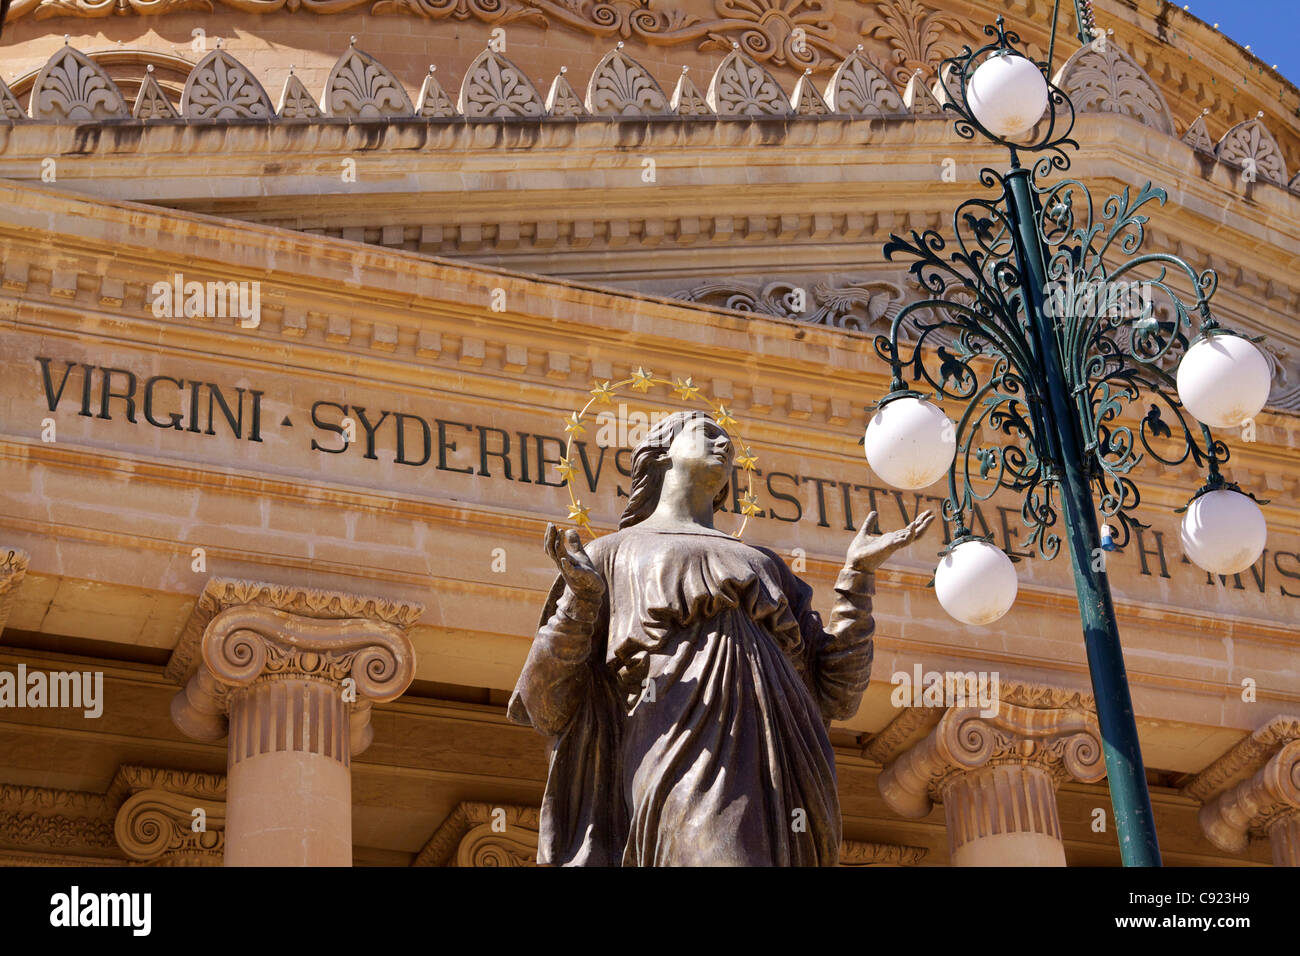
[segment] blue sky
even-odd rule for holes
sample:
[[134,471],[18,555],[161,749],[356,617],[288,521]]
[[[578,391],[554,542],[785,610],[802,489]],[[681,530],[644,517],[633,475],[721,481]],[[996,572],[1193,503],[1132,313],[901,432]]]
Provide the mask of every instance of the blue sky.
[[1219,31],[1243,46],[1249,45],[1254,53],[1267,65],[1277,64],[1279,72],[1294,84],[1300,85],[1300,4],[1295,0],[1188,0],[1188,11],[1207,23],[1219,25]]

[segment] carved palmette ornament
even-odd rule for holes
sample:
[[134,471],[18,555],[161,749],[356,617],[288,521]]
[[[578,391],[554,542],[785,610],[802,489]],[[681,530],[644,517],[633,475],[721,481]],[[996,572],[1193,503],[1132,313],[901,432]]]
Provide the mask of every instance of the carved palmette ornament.
[[672,113],[683,116],[713,116],[713,111],[709,104],[690,78],[684,67],[679,77],[672,96],[670,106]]
[[31,92],[29,114],[35,120],[81,122],[129,117],[130,113],[120,90],[99,65],[72,47],[65,45],[53,54],[38,73]]
[[1214,154],[1214,144],[1208,133],[1203,115],[1198,115],[1182,136],[1182,141],[1200,152]]
[[585,103],[587,110],[594,115],[649,115],[666,113],[669,109],[667,97],[653,76],[640,64],[618,48],[606,54],[595,67],[587,87]]
[[904,104],[898,92],[886,77],[858,50],[850,53],[834,72],[826,87],[825,99],[832,112],[882,117],[906,114]]
[[810,71],[801,76],[797,83],[792,97],[795,113],[799,115],[825,115],[830,113],[829,108],[816,88]]
[[419,105],[416,111],[417,116],[424,118],[450,118],[456,116],[456,108],[437,80],[435,74],[435,67],[431,65],[421,88],[418,98]]
[[1111,39],[1103,43],[1099,41],[1083,47],[1070,57],[1057,73],[1054,82],[1070,97],[1078,113],[1112,113],[1131,116],[1146,125],[1169,135],[1174,133],[1173,119],[1163,95],[1143,69]]
[[935,97],[928,86],[924,81],[921,72],[912,74],[903,93],[903,103],[907,110],[914,116],[944,116],[943,106]]
[[525,73],[503,56],[489,49],[479,55],[467,70],[462,83],[457,106],[461,114],[468,118],[495,118],[511,116],[528,117],[540,117],[546,114],[546,105]]
[[721,116],[752,115],[789,115],[792,111],[790,101],[773,76],[762,66],[737,48],[723,59],[713,76],[705,99],[713,112]]
[[576,117],[586,115],[586,111],[563,71],[554,79],[545,102],[548,115],[555,117]]
[[269,119],[276,114],[268,95],[263,87],[245,66],[224,50],[218,48],[207,54],[192,70],[184,88],[181,99],[181,114],[187,118],[200,119]]
[[159,119],[178,119],[179,115],[159,86],[150,68],[142,81],[132,112],[133,118],[146,120]]
[[387,117],[412,117],[415,111],[403,86],[387,68],[372,56],[350,45],[334,66],[327,79],[321,101],[325,115],[367,120],[381,119]]
[[1256,178],[1283,185],[1287,182],[1285,163],[1280,148],[1269,130],[1259,119],[1251,119],[1236,125],[1226,132],[1214,150],[1220,160],[1243,170],[1253,170]]
[[7,124],[15,124],[27,121],[28,117],[6,83],[0,77],[0,123]]
[[276,112],[280,119],[315,119],[322,115],[320,107],[300,79],[291,72],[287,78],[283,87]]

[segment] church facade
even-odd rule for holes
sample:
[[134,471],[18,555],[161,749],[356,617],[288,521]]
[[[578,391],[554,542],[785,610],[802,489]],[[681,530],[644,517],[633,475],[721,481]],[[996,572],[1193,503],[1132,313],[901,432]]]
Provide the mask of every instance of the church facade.
[[[871,473],[859,439],[890,378],[873,340],[921,289],[882,249],[891,234],[951,230],[951,212],[1005,156],[954,134],[937,68],[1002,13],[1078,110],[1071,170],[1099,198],[1153,181],[1169,192],[1146,226],[1145,245],[1218,272],[1217,318],[1262,340],[1273,383],[1265,412],[1231,435],[1227,476],[1267,500],[1268,545],[1257,565],[1235,577],[1209,576],[1182,556],[1178,512],[1204,479],[1192,466],[1140,465],[1143,528],[1106,557],[1164,862],[1203,866],[1300,865],[1300,92],[1280,74],[1179,7],[1156,0],[1059,5],[1036,0],[612,0],[364,0],[174,3],[13,0],[0,46],[0,862],[7,865],[531,865],[547,768],[546,741],[505,713],[555,572],[541,545],[547,523],[612,531],[628,491],[629,450],[656,413],[724,408],[753,463],[738,469],[718,527],[782,554],[827,607],[846,544],[871,510],[889,530],[942,503],[944,486],[899,493]],[[842,865],[1117,865],[1119,855],[1068,554],[1049,562],[1027,552],[1019,500],[1002,494],[980,505],[976,530],[1021,559],[1016,607],[993,625],[967,628],[944,614],[930,585],[941,544],[934,530],[877,576],[874,675],[858,714],[832,726],[843,818]],[[623,388],[583,415],[596,390],[645,377],[661,384]]]

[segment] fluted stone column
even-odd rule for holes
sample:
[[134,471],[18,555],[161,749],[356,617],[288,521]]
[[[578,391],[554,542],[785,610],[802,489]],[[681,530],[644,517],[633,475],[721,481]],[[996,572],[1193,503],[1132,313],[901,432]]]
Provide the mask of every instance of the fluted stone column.
[[366,749],[374,732],[369,723],[371,704],[398,698],[414,677],[414,652],[406,633],[421,607],[333,592],[321,592],[244,582],[218,581],[209,583],[211,612],[203,623],[197,658],[186,669],[185,689],[173,700],[172,717],[182,731],[202,741],[228,737],[228,754],[225,864],[230,865],[351,866],[351,758]]
[[1300,739],[1293,739],[1281,746],[1250,776],[1219,793],[1203,805],[1199,814],[1199,821],[1206,836],[1216,847],[1227,852],[1240,853],[1247,848],[1252,833],[1268,837],[1275,866],[1300,866]]
[[1087,697],[1050,688],[1009,687],[992,716],[983,716],[978,706],[949,707],[927,735],[894,758],[879,778],[879,790],[890,807],[905,817],[927,817],[936,802],[944,805],[951,861],[956,866],[1064,866],[1065,860],[1056,796],[1058,785],[1069,777],[1086,783],[1103,779],[1105,771],[1099,729]]

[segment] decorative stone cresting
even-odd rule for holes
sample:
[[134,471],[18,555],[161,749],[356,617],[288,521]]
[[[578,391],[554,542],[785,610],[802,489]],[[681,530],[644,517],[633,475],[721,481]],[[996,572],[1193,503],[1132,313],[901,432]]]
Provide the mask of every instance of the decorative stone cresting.
[[555,117],[574,117],[586,115],[586,110],[568,80],[563,69],[561,73],[555,77],[549,90],[545,103],[548,115]]
[[2,636],[4,628],[11,611],[18,587],[25,576],[30,562],[30,557],[26,552],[16,548],[8,548],[0,547],[0,636]]
[[1260,120],[1256,118],[1238,124],[1227,131],[1215,147],[1215,154],[1220,160],[1243,170],[1254,168],[1256,178],[1270,181],[1278,185],[1287,185],[1287,175],[1284,159],[1276,140]]
[[1088,698],[1075,692],[1005,684],[995,715],[984,717],[978,706],[950,707],[930,732],[895,759],[878,778],[879,789],[887,804],[902,816],[918,819],[929,814],[934,804],[943,802],[952,859],[955,865],[1065,865],[1055,790],[1066,778],[1095,783],[1105,775],[1099,728]]
[[387,68],[372,56],[350,45],[331,70],[326,82],[321,102],[325,115],[346,117],[364,120],[382,119],[386,117],[411,117],[415,111],[403,86]]
[[180,118],[178,113],[159,86],[150,67],[141,84],[132,111],[133,118],[146,120],[163,119],[169,120]]
[[605,55],[596,66],[588,82],[585,103],[587,111],[594,115],[649,115],[662,114],[668,112],[668,100],[658,82],[641,64],[623,52],[621,42],[618,47]]
[[1151,127],[1169,135],[1174,135],[1174,122],[1163,94],[1142,68],[1110,37],[1104,42],[1096,41],[1077,50],[1057,72],[1054,82],[1071,98],[1077,112],[1114,113],[1130,116]]
[[797,82],[792,99],[795,112],[799,115],[826,115],[830,113],[830,109],[817,89],[809,69]]
[[6,83],[0,77],[0,123],[11,124],[26,122],[28,118],[18,101]]
[[277,108],[277,116],[281,119],[316,119],[322,115],[320,107],[299,78],[291,72],[286,79]]
[[424,118],[450,118],[456,115],[455,107],[450,98],[443,89],[435,77],[436,67],[431,65],[421,88],[418,98],[417,116]]
[[688,75],[684,67],[675,87],[670,106],[672,112],[678,115],[689,116],[711,116],[713,112],[708,102],[700,92]]
[[276,115],[267,92],[246,67],[224,50],[218,48],[207,54],[192,70],[182,93],[180,112],[184,117],[196,119],[270,119]]
[[460,113],[468,118],[497,118],[510,116],[529,117],[540,117],[546,114],[546,106],[526,74],[502,55],[488,49],[479,55],[466,71],[461,87],[457,106]]
[[882,117],[904,115],[906,111],[902,99],[885,75],[869,61],[859,48],[848,56],[835,71],[827,85],[824,98],[832,112]]
[[943,117],[945,113],[943,106],[931,91],[929,87],[924,81],[922,74],[918,71],[909,80],[903,95],[903,102],[908,112],[915,116],[936,116]]
[[38,120],[82,122],[129,117],[130,113],[120,90],[99,65],[71,46],[64,45],[41,68],[32,87],[29,108],[31,119]]
[[1213,154],[1214,150],[1214,145],[1208,133],[1204,119],[1204,114],[1198,115],[1181,137],[1182,141],[1198,151]]
[[791,104],[784,91],[769,72],[739,49],[735,49],[723,59],[713,76],[705,99],[713,112],[721,116],[752,115],[789,115],[792,111]]

